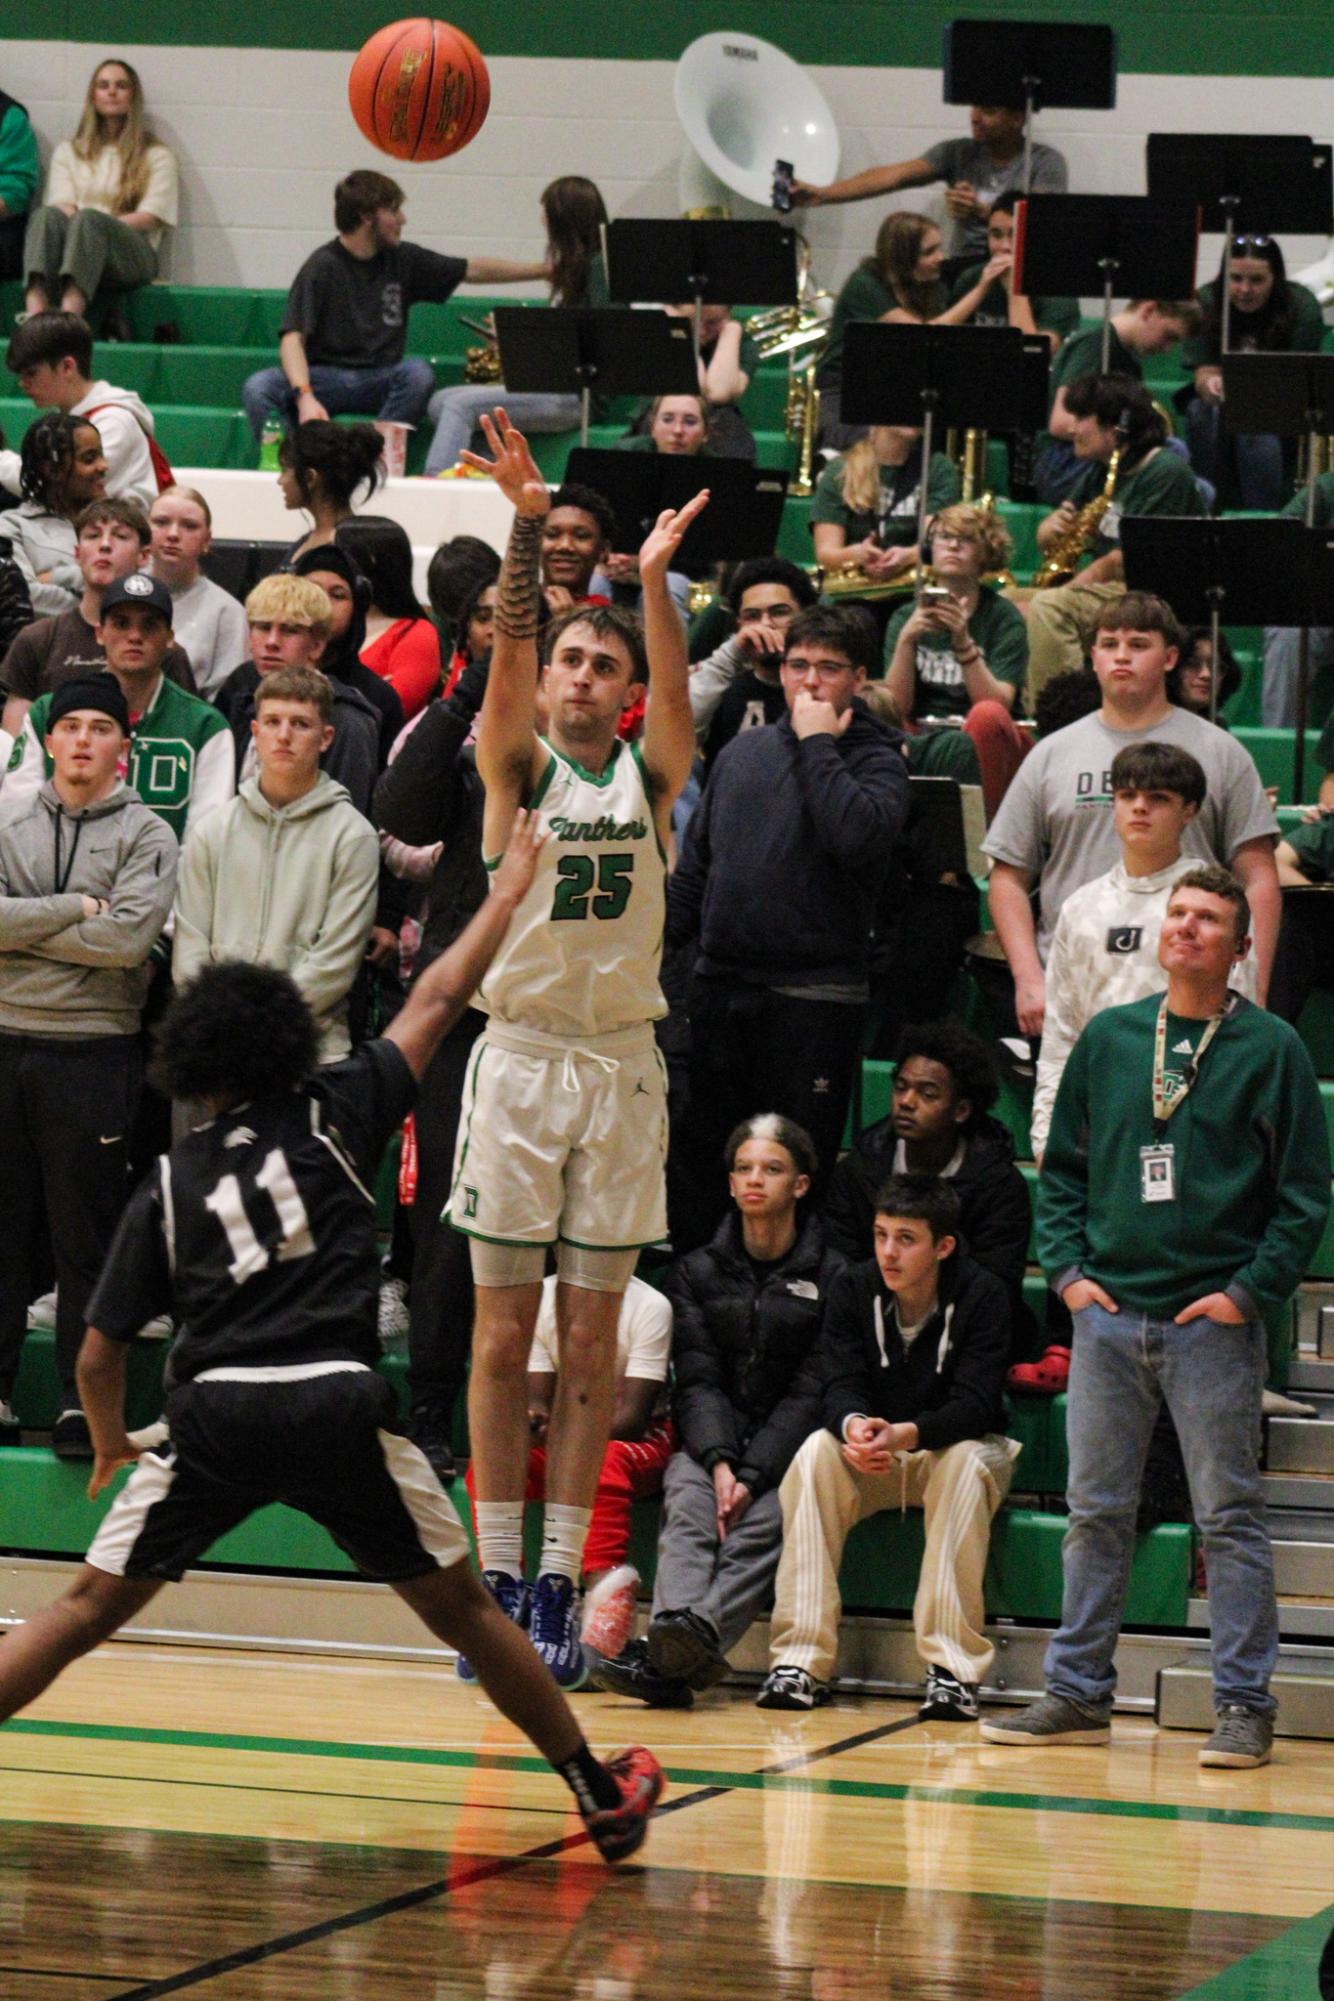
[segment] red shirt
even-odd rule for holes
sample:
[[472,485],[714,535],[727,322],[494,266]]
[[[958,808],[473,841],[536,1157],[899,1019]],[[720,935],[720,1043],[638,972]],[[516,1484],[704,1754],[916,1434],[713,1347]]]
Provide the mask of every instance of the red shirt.
[[432,620],[424,618],[397,620],[361,649],[360,660],[392,686],[400,699],[406,720],[418,713],[440,692],[442,671],[439,637]]

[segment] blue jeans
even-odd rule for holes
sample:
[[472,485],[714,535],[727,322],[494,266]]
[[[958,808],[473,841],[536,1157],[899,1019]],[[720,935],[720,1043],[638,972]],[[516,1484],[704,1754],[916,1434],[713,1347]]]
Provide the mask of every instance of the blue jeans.
[[[364,414],[369,418],[420,426],[435,385],[434,371],[427,361],[409,356],[393,366],[365,369],[314,364],[309,369],[310,386],[331,417],[343,414]],[[270,367],[248,377],[241,391],[242,403],[255,438],[261,438],[266,421],[276,412],[289,430],[296,423],[296,399],[281,367]]]
[[1113,1662],[1135,1541],[1134,1525],[1142,1470],[1159,1401],[1165,1399],[1178,1431],[1207,1565],[1215,1700],[1272,1714],[1276,1705],[1267,1690],[1278,1648],[1273,1556],[1265,1519],[1258,1455],[1266,1348],[1265,1328],[1259,1320],[1236,1326],[1200,1319],[1181,1326],[1123,1310],[1116,1316],[1092,1304],[1075,1315],[1067,1424],[1069,1452],[1069,1526],[1063,1546],[1064,1592],[1061,1625],[1049,1644],[1044,1666],[1048,1688],[1096,1716],[1109,1712],[1117,1681]]
[[[1296,724],[1300,634],[1297,628],[1266,627],[1264,631],[1264,660],[1262,698],[1262,724],[1269,728],[1294,728]],[[1334,663],[1334,627],[1314,627],[1310,629],[1309,672],[1313,680],[1316,673]],[[1320,727],[1326,717],[1308,706],[1307,727]]]
[[501,405],[519,431],[532,435],[576,430],[580,422],[580,399],[576,395],[531,392],[510,394],[501,383],[456,385],[438,391],[431,399],[428,413],[436,428],[423,469],[429,476],[452,467],[478,427],[481,416]]
[[1230,436],[1224,432],[1221,407],[1194,396],[1185,409],[1184,432],[1192,468],[1217,490],[1221,505],[1276,513],[1292,495],[1291,476],[1285,472],[1283,441],[1272,434],[1239,434]]

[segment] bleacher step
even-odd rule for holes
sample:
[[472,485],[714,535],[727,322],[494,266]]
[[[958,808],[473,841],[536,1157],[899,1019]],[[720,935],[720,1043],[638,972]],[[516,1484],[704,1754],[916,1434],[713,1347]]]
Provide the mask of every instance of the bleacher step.
[[1334,1408],[1322,1408],[1320,1417],[1312,1419],[1278,1417],[1270,1419],[1267,1426],[1266,1467],[1270,1473],[1334,1474]]
[[[1291,1641],[1315,1640],[1334,1641],[1334,1598],[1305,1598],[1280,1594],[1277,1601],[1280,1640]],[[1191,1630],[1205,1632],[1210,1630],[1208,1599],[1191,1599],[1188,1611],[1188,1625]]]
[[[1278,1737],[1334,1740],[1334,1651],[1294,1645],[1282,1646],[1270,1689],[1279,1705],[1274,1731]],[[1160,1727],[1208,1731],[1213,1724],[1211,1659],[1207,1655],[1196,1654],[1163,1669],[1159,1674],[1156,1719]]]
[[1270,1516],[1270,1526],[1274,1552],[1276,1587],[1279,1594],[1297,1598],[1334,1597],[1334,1536],[1313,1535],[1308,1521],[1299,1537],[1284,1533],[1287,1526],[1279,1516]]
[[1261,1476],[1265,1500],[1268,1509],[1292,1509],[1334,1514],[1334,1474],[1277,1472],[1266,1472]]

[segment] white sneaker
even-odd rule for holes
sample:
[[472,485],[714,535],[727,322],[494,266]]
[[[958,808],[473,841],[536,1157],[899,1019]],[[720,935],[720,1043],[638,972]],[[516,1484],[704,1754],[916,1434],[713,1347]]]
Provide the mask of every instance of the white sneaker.
[[0,1400],[0,1445],[20,1443],[20,1420],[7,1401]]
[[53,1289],[31,1303],[28,1310],[28,1329],[53,1331],[56,1325],[57,1291]]
[[586,1594],[584,1601],[581,1634],[582,1643],[603,1658],[610,1660],[619,1658],[633,1633],[640,1576],[633,1566],[625,1564],[606,1572]]
[[144,1340],[170,1340],[174,1332],[174,1323],[169,1313],[153,1317],[139,1329],[136,1338]]
[[406,1281],[398,1277],[383,1274],[380,1281],[378,1311],[378,1337],[382,1351],[398,1350],[407,1342],[410,1326]]

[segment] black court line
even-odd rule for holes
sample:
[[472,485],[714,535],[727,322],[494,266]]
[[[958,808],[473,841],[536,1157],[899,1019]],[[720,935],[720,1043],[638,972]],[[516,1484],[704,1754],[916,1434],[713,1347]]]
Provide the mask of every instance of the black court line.
[[[588,1845],[591,1837],[582,1832],[533,1847],[511,1857],[496,1858],[377,1902],[189,1968],[180,1973],[123,1990],[110,2001],[154,2001],[339,1934],[437,1900],[454,1891],[513,1872],[531,1862],[551,1858],[571,1848]],[[922,1719],[912,1716],[827,1745],[771,1767],[760,1768],[757,1776],[784,1775],[799,1767],[912,1727]],[[655,1811],[657,1818],[731,1794],[732,1787],[710,1784],[667,1801]]]

